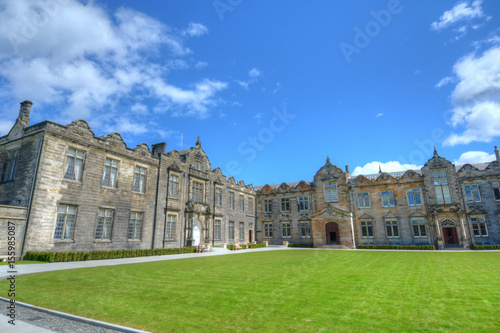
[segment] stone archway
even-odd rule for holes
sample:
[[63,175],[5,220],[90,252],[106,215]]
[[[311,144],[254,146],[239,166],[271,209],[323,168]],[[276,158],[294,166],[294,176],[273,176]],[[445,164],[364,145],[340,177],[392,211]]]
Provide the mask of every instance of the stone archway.
[[340,244],[340,240],[339,227],[337,223],[333,222],[329,222],[325,224],[326,244],[331,245]]

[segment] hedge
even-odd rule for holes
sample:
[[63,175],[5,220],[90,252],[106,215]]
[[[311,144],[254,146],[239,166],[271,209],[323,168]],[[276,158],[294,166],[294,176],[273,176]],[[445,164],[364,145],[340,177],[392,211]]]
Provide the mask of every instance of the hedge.
[[124,250],[95,251],[65,252],[39,252],[27,251],[24,257],[24,260],[30,260],[50,262],[63,262],[78,261],[95,260],[110,259],[125,258],[149,256],[178,254],[195,253],[196,251],[196,247],[185,247],[181,248],[172,248],[150,249]]
[[[230,250],[235,250],[233,249],[234,245],[227,245],[227,249]],[[243,249],[247,249],[247,245],[243,244],[240,244],[241,248]]]
[[384,249],[405,250],[435,250],[435,246],[433,245],[373,245],[359,244],[357,249]]
[[308,248],[313,248],[313,244],[296,244],[290,243],[289,242],[288,247]]
[[266,247],[266,244],[262,243],[257,243],[255,244],[248,244],[248,248],[250,249],[255,248],[259,248]]
[[472,248],[474,250],[500,250],[500,244],[495,244],[491,245],[473,245]]

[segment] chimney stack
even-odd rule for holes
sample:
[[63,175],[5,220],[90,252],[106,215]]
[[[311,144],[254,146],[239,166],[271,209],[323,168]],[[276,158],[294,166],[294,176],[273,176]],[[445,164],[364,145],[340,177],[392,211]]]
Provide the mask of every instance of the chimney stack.
[[345,169],[347,174],[348,172],[350,175],[349,165],[346,165]]
[[20,123],[25,127],[28,127],[30,122],[30,111],[33,103],[28,100],[26,100],[20,103],[21,105],[18,120],[19,118]]
[[500,154],[498,149],[497,146],[494,146],[495,150],[494,150],[496,158],[496,160],[500,162]]

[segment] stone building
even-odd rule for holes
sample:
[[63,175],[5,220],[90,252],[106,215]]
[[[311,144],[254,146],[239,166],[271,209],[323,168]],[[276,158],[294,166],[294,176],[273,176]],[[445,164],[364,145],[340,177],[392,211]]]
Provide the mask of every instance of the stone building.
[[301,244],[311,244],[315,247],[328,246],[355,248],[360,244],[373,245],[434,245],[440,249],[451,246],[468,248],[473,244],[500,244],[500,158],[498,150],[495,146],[496,160],[489,163],[469,164],[457,167],[434,151],[433,157],[419,170],[413,170],[365,175],[351,176],[347,166],[345,172],[332,164],[328,157],[326,163],[316,174],[313,181],[303,181],[291,183],[271,184],[256,187],[257,195],[257,230],[259,239],[274,244],[286,242]]
[[14,233],[16,240],[16,253],[18,257],[28,251],[77,251],[184,247],[202,242],[216,245],[267,241],[271,244],[291,243],[356,248],[361,244],[434,245],[439,249],[449,246],[468,248],[473,244],[500,244],[500,155],[495,146],[496,161],[457,167],[436,152],[420,170],[351,176],[347,165],[345,171],[332,164],[329,158],[314,176],[313,180],[253,187],[224,176],[218,167],[213,169],[199,139],[190,149],[167,151],[167,143],[149,145],[142,143],[131,150],[117,133],[96,137],[85,120],[77,120],[65,126],[49,121],[30,125],[31,101],[23,101],[15,124],[8,134],[0,138],[0,257],[7,253],[7,237]]
[[[75,251],[160,248],[189,246],[204,242],[214,245],[237,242],[245,243],[254,241],[255,205],[255,192],[252,186],[225,177],[219,168],[213,169],[199,139],[194,147],[180,151],[166,151],[167,143],[149,145],[142,143],[132,149],[127,147],[119,133],[96,137],[85,120],[77,120],[65,126],[48,121],[29,126],[31,101],[23,101],[18,119],[8,135],[0,138],[1,177],[0,182],[0,229],[8,231],[8,225],[15,225],[17,257],[28,251]],[[2,232],[0,239],[2,255],[6,254],[7,232]]]

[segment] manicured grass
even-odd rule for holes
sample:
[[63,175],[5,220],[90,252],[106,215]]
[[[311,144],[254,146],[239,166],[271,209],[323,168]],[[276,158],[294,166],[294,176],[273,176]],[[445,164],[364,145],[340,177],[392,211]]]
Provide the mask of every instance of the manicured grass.
[[[415,252],[323,251],[307,250],[303,251],[278,251],[242,254],[62,271],[17,277],[18,300],[49,308],[155,332],[411,332],[500,332],[500,253],[469,252],[461,253]],[[0,293],[5,297],[8,281],[0,281]]]
[[[16,260],[15,265],[30,264],[34,264],[45,263],[47,262],[38,261],[28,260],[25,260],[21,261],[17,261]],[[0,265],[7,265],[10,263],[6,262],[0,262]]]

